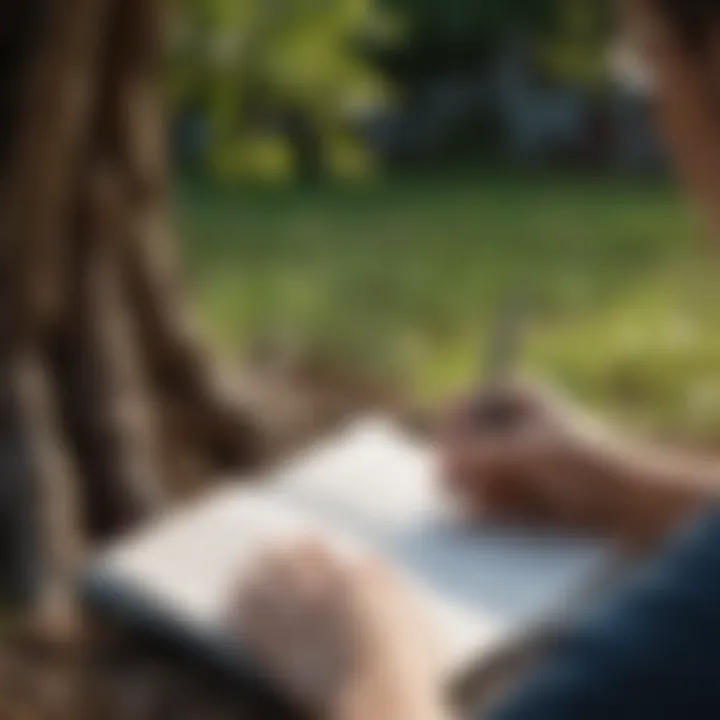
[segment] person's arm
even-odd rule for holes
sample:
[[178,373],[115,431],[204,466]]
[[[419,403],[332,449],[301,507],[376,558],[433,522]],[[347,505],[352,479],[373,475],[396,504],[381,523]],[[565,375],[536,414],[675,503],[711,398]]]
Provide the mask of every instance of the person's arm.
[[491,720],[631,720],[642,718],[720,718],[720,683],[717,678],[720,665],[720,511],[716,511],[680,533],[623,592],[559,647],[549,661],[490,715]]
[[608,450],[605,455],[600,455],[596,461],[609,476],[608,487],[617,489],[613,497],[607,497],[617,534],[630,542],[651,544],[660,540],[686,519],[720,498],[720,465],[717,461],[705,460],[658,448],[630,445]]
[[377,720],[381,719],[394,720],[451,720],[451,713],[442,699],[438,687],[423,686],[415,682],[403,680],[399,674],[393,672],[386,674],[376,671],[344,691],[339,702],[333,709],[328,720]]
[[[461,403],[450,414],[439,443],[444,469],[444,480],[460,506],[476,516],[489,516],[607,534],[633,545],[656,543],[685,519],[720,496],[720,463],[681,456],[661,448],[649,447],[603,427],[554,394],[538,387],[504,387]],[[498,424],[499,408],[505,422]]]

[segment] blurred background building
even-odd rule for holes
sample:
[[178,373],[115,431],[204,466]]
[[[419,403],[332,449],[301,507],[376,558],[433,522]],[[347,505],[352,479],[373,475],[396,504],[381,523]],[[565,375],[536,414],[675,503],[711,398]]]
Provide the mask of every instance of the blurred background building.
[[343,0],[336,2],[286,0],[270,3],[243,0],[230,8],[221,3],[190,2],[172,25],[176,156],[183,165],[232,175],[308,178],[358,175],[379,167],[386,170],[436,168],[468,161],[523,166],[657,172],[663,168],[662,155],[653,128],[647,100],[636,83],[613,72],[613,28],[606,8],[592,0],[544,0],[538,3],[386,0]]

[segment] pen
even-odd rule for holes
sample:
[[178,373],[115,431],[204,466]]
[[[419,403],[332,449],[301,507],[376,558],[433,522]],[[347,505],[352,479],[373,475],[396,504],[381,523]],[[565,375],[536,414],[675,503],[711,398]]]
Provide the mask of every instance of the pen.
[[524,324],[524,301],[518,292],[508,293],[505,300],[499,303],[491,322],[489,343],[483,369],[483,386],[485,390],[489,388],[505,386],[512,381],[518,366],[522,352]]
[[520,410],[518,403],[504,392],[513,382],[522,352],[524,325],[524,303],[519,293],[510,293],[504,301],[499,304],[490,325],[489,342],[482,365],[482,379],[478,394],[478,399],[473,411],[472,424],[477,429],[497,431],[506,430],[514,425],[519,416]]

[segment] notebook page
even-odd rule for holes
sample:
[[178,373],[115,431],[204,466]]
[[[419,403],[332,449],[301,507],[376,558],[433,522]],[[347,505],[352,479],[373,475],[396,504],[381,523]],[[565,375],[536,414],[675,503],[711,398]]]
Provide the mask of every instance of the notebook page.
[[351,550],[379,554],[391,563],[427,607],[430,621],[436,624],[443,639],[449,672],[483,659],[545,619],[562,613],[563,606],[608,566],[609,549],[595,542],[504,528],[472,527],[455,520],[437,488],[432,450],[409,438],[389,422],[372,419],[361,422],[294,459],[262,486],[227,486],[197,505],[116,546],[102,561],[106,576],[138,588],[185,621],[217,632],[227,617],[228,604],[247,567],[267,545],[309,534],[320,535]]

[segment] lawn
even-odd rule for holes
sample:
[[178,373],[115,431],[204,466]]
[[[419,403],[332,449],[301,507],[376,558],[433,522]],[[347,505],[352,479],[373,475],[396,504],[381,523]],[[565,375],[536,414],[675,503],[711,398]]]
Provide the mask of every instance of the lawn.
[[720,321],[720,288],[701,232],[670,186],[614,180],[499,177],[375,183],[369,186],[298,190],[219,187],[189,182],[180,185],[178,206],[189,274],[207,330],[221,348],[234,353],[265,327],[303,341],[338,357],[402,377],[420,397],[434,399],[476,378],[489,321],[500,297],[520,288],[532,310],[523,363],[528,373],[561,381],[589,403],[654,431],[711,441],[720,441],[720,334],[713,332]]

